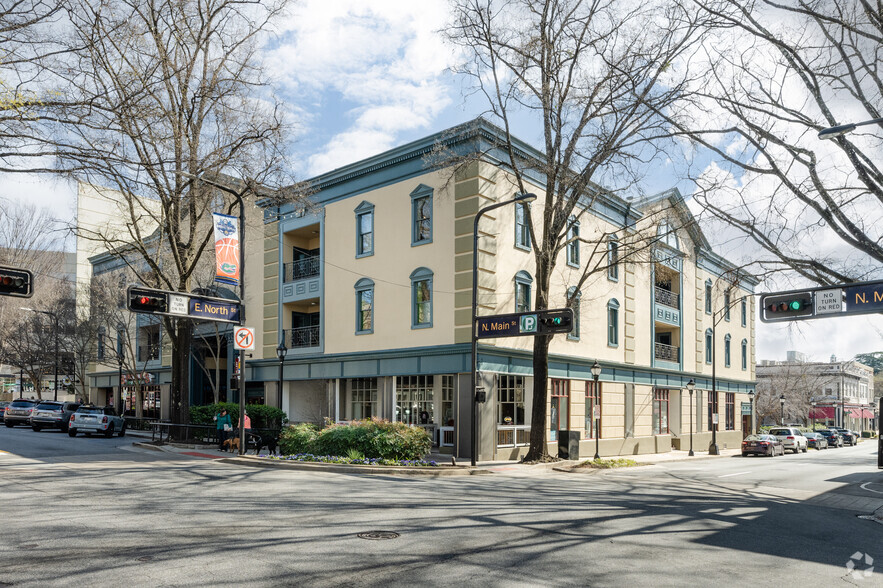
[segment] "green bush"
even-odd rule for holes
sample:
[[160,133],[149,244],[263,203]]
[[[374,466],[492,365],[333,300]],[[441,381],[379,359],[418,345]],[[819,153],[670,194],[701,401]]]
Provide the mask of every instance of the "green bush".
[[421,458],[429,452],[432,444],[431,437],[425,429],[376,419],[361,421],[354,421],[348,424],[332,424],[318,432],[312,425],[299,425],[286,428],[280,437],[280,448],[283,454],[291,455],[301,453],[334,456],[343,456],[359,454],[367,459],[415,460]]
[[279,448],[282,455],[292,455],[296,454],[309,453],[318,435],[318,428],[314,425],[307,423],[289,426],[282,431],[279,438]]
[[[250,418],[253,429],[278,429],[288,422],[287,415],[281,409],[264,405],[253,404],[245,406]],[[239,415],[239,403],[224,402],[215,404],[190,407],[190,423],[200,425],[214,425],[213,417],[219,413],[221,408],[225,408],[231,417],[233,427],[238,427]]]

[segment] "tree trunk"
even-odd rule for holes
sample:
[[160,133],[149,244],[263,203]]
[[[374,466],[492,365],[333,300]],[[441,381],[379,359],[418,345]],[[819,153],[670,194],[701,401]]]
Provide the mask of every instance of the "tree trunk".
[[548,355],[551,336],[538,336],[534,338],[533,359],[533,395],[531,415],[530,444],[529,450],[524,461],[536,461],[549,457],[548,451],[545,422],[547,413],[546,408],[548,369]]
[[[189,387],[190,345],[186,343],[192,340],[192,322],[186,319],[178,318],[175,325],[175,340],[179,343],[173,346],[172,367],[172,376],[170,400],[170,414],[172,422],[178,424],[189,424]],[[179,432],[183,434],[183,430]]]

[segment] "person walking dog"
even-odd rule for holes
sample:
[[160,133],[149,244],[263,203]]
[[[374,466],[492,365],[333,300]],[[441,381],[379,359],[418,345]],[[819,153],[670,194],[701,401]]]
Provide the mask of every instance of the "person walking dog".
[[222,408],[219,414],[215,415],[213,418],[216,423],[217,434],[219,447],[219,450],[226,451],[224,447],[224,443],[229,436],[232,430],[232,424],[230,416],[225,409]]

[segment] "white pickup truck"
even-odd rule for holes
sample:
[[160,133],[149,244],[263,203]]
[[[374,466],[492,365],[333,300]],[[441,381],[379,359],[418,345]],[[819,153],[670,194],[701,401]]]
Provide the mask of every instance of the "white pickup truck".
[[126,433],[126,424],[124,419],[116,414],[112,407],[81,406],[70,418],[68,430],[69,437],[75,437],[80,431],[89,437],[93,433],[100,433],[109,438],[116,432],[122,438]]

